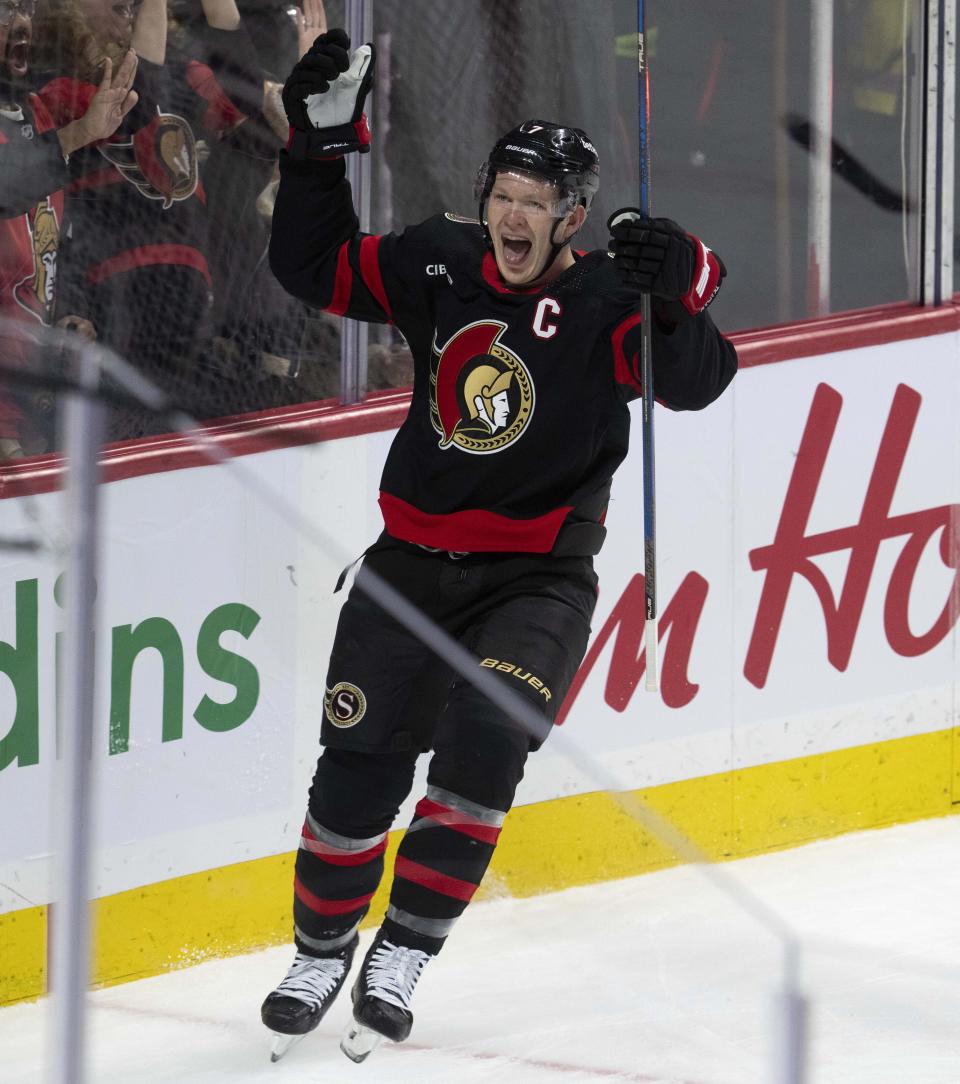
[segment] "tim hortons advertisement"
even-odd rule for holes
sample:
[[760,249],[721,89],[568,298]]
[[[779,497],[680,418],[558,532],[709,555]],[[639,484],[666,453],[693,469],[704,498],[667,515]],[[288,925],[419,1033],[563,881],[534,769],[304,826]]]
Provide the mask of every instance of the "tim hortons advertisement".
[[[564,711],[563,725],[582,752],[596,755],[627,786],[640,787],[952,727],[956,681],[955,629],[958,613],[958,440],[952,420],[958,407],[957,340],[946,335],[743,370],[727,395],[702,414],[657,415],[658,576],[661,683],[659,695],[644,691],[642,521],[639,450],[620,472],[610,518],[610,543],[598,562],[600,592],[592,642]],[[591,777],[580,758],[546,759],[531,759],[524,796],[588,789]]]
[[[517,800],[527,803],[598,789],[598,763],[625,788],[638,788],[948,728],[954,723],[960,458],[957,336],[948,334],[742,370],[728,393],[703,413],[656,412],[660,692],[645,692],[643,548],[639,409],[633,451],[615,481],[591,645],[561,716],[558,736],[531,759]],[[98,895],[293,848],[316,752],[327,658],[342,594],[332,591],[345,554],[356,557],[379,530],[375,485],[392,433],[383,432],[244,457],[246,469],[324,526],[339,552],[327,552],[272,513],[245,483],[212,466],[133,478],[107,486],[97,636],[100,660],[94,761],[98,791]],[[56,547],[32,555],[0,553],[0,912],[44,902],[56,826],[49,811],[56,785],[57,663],[63,619]],[[7,535],[40,519],[58,536],[59,497],[0,500]]]

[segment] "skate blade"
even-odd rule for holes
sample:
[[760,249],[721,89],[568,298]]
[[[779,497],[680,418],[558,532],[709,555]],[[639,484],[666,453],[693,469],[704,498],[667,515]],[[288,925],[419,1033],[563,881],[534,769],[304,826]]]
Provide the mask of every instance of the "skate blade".
[[384,1037],[379,1033],[360,1024],[356,1020],[352,1020],[348,1025],[342,1036],[340,1046],[343,1053],[354,1062],[361,1063],[382,1042]]
[[304,1038],[304,1035],[293,1035],[274,1033],[274,1037],[272,1043],[270,1057],[272,1063],[279,1061],[291,1048]]

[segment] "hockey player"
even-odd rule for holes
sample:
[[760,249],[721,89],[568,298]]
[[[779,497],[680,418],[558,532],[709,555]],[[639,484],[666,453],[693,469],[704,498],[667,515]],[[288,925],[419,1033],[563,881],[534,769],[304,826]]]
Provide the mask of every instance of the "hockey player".
[[[359,233],[342,155],[369,149],[370,135],[362,110],[375,58],[369,45],[352,54],[343,30],[322,34],[293,71],[282,94],[291,127],[273,219],[271,262],[279,281],[296,297],[332,312],[398,326],[416,359],[412,403],[388,455],[378,498],[386,527],[363,561],[552,721],[586,651],[597,585],[592,559],[601,547],[612,474],[627,452],[630,400],[638,396],[640,290],[653,292],[655,377],[658,397],[673,409],[701,409],[717,398],[735,374],[736,354],[705,312],[725,273],[718,256],[667,219],[646,221],[629,208],[612,217],[613,252],[575,253],[570,244],[589,213],[600,180],[597,153],[583,131],[538,120],[523,123],[496,142],[476,181],[479,222],[444,213],[395,235],[375,236]],[[296,863],[293,909],[297,954],[288,974],[262,1005],[262,1020],[278,1035],[273,1054],[316,1026],[345,981],[357,943],[357,931],[383,873],[387,833],[411,786],[418,754],[432,749],[426,790],[399,847],[387,914],[352,989],[354,1019],[340,1045],[358,1061],[383,1037],[401,1042],[412,1029],[411,996],[423,969],[437,954],[483,878],[535,739],[470,685],[444,668],[432,653],[355,586],[343,606],[328,671],[322,744]]]

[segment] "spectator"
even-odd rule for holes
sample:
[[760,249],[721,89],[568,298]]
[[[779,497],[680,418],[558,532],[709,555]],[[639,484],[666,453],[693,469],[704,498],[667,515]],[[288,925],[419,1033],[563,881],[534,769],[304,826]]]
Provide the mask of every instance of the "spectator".
[[[83,310],[105,342],[169,392],[182,406],[204,418],[238,408],[210,363],[212,277],[208,259],[206,195],[200,177],[201,135],[229,130],[243,120],[261,96],[262,77],[233,0],[200,0],[204,22],[202,40],[177,30],[169,43],[166,0],[144,0],[137,10],[110,7],[104,0],[78,0],[51,8],[52,0],[42,0],[46,18],[67,33],[74,28],[70,50],[41,90],[42,98],[57,119],[72,119],[91,95],[90,65],[130,41],[140,58],[137,88],[141,101],[122,131],[72,159],[66,211],[72,233],[65,289],[72,307]],[[115,413],[110,432],[115,439],[157,430],[158,423],[137,412]],[[75,31],[76,12],[83,14],[82,31]]]
[[[263,82],[263,102],[258,109],[211,144],[210,154],[201,173],[209,197],[210,219],[209,259],[215,286],[214,306],[215,350],[221,365],[244,390],[246,408],[264,408],[336,396],[339,385],[339,318],[317,319],[304,304],[280,289],[266,262],[278,153],[287,140],[288,125],[280,98],[281,84],[268,78]],[[273,30],[287,29],[296,36],[296,56],[289,58],[291,64],[306,53],[318,35],[327,29],[322,0],[304,0],[303,8],[293,8],[294,20],[278,7],[271,10],[280,23]],[[269,11],[259,10],[261,25]]]
[[[85,110],[59,129],[42,101],[27,89],[31,58],[34,0],[0,0],[0,316],[3,320],[4,364],[26,366],[36,325],[49,325],[54,317],[59,252],[64,208],[63,188],[68,178],[68,157],[90,143],[111,136],[138,100],[132,86],[137,66],[135,54],[127,50],[116,69],[108,58]],[[37,396],[10,380],[5,393],[0,389],[0,460],[46,450],[49,437],[33,407]],[[94,328],[81,317],[70,313],[57,322],[93,338]],[[22,334],[12,325],[23,326]]]

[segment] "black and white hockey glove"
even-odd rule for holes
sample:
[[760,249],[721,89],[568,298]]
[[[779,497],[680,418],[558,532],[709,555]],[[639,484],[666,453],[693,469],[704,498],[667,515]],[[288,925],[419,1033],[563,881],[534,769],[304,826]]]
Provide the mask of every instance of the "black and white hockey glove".
[[698,315],[710,304],[719,289],[727,270],[719,256],[698,239],[667,218],[646,218],[636,208],[624,208],[612,214],[607,224],[611,237],[608,248],[614,257],[615,266],[624,283],[643,292],[647,292],[667,303],[663,308],[675,319]]
[[370,148],[370,132],[362,106],[372,84],[375,57],[374,46],[369,43],[361,46],[350,56],[350,41],[343,29],[334,29],[317,37],[313,45],[293,69],[283,88],[282,99],[290,127],[287,151],[293,159],[333,159],[353,151],[368,152]]

